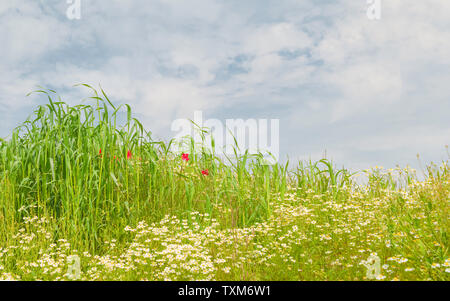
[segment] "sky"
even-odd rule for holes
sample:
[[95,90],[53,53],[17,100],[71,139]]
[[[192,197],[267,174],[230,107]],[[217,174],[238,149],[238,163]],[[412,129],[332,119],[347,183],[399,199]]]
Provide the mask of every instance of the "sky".
[[280,119],[280,153],[282,160],[320,159],[324,154],[338,165],[354,169],[373,167],[417,166],[417,153],[423,162],[438,162],[448,158],[445,147],[450,141],[450,1],[381,0],[380,19],[374,20],[367,16],[367,0],[272,0],[80,0],[80,19],[70,19],[66,13],[71,4],[64,0],[0,0],[0,137],[5,137],[47,99],[38,95],[25,97],[38,86],[54,89],[69,103],[76,103],[90,95],[89,91],[72,85],[84,83],[103,88],[115,104],[128,103],[147,129],[157,138],[168,139],[176,134],[171,130],[171,123],[178,118],[193,118],[195,111],[202,111],[205,118],[224,119]]

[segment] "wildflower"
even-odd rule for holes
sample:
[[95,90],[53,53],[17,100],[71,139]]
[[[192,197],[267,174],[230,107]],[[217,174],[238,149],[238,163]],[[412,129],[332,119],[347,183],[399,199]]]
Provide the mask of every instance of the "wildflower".
[[182,160],[185,160],[186,162],[189,161],[189,154],[185,153],[182,153]]
[[404,263],[408,261],[408,259],[404,258],[402,258],[397,261],[397,262],[401,264],[402,263]]
[[132,158],[132,154],[130,150],[128,150],[127,155],[127,159],[131,159]]
[[431,268],[435,269],[433,268],[439,268],[440,266],[440,264],[438,263],[433,263],[431,267]]
[[206,170],[202,170],[202,174],[208,176],[209,174],[209,173],[208,169],[204,169]]

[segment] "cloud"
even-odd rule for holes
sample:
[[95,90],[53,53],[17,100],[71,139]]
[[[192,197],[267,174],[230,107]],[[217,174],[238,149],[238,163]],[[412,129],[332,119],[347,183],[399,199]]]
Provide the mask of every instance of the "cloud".
[[[441,11],[449,9],[449,5],[445,2],[440,1],[405,3],[405,1],[383,1],[382,10],[382,19],[377,22],[370,22],[362,16],[357,14],[348,14],[344,19],[336,21],[333,27],[328,30],[324,37],[313,51],[315,57],[323,61],[326,67],[321,73],[321,77],[329,84],[335,86],[339,93],[338,99],[333,103],[332,121],[338,121],[356,114],[366,113],[378,108],[391,108],[394,102],[404,106],[415,101],[427,101],[423,99],[415,99],[415,95],[408,92],[431,78],[438,81],[442,74],[435,74],[434,70],[430,70],[430,66],[444,66],[449,64],[449,58],[447,54],[450,50],[449,29],[441,26],[447,22]],[[436,93],[423,86],[431,96]],[[438,18],[432,16],[431,12],[435,12]]]
[[69,29],[55,18],[42,18],[43,10],[34,2],[14,2],[14,7],[12,2],[6,2],[6,7],[4,3],[0,9],[0,35],[3,45],[0,49],[1,64],[6,65],[10,67],[28,63],[39,58],[43,55],[63,46],[69,34]]
[[1,118],[8,118],[0,130],[0,136],[6,136],[41,99],[23,97],[38,84],[59,90],[67,101],[74,102],[87,95],[82,90],[69,88],[76,83],[100,84],[116,103],[130,103],[147,128],[166,137],[170,137],[170,123],[177,118],[192,118],[194,110],[204,110],[209,118],[279,118],[281,122],[281,152],[292,157],[307,157],[311,154],[327,153],[346,165],[360,166],[383,162],[387,165],[414,159],[413,155],[402,156],[401,152],[408,148],[431,159],[438,155],[448,137],[449,124],[446,115],[449,110],[450,21],[446,12],[450,11],[450,2],[437,0],[423,1],[382,1],[382,18],[378,21],[369,21],[366,16],[366,1],[264,1],[260,0],[236,1],[196,0],[185,2],[165,0],[145,1],[141,0],[125,1],[113,0],[106,3],[82,1],[82,18],[78,21],[70,21],[65,17],[66,1],[2,1],[0,5],[0,90]]

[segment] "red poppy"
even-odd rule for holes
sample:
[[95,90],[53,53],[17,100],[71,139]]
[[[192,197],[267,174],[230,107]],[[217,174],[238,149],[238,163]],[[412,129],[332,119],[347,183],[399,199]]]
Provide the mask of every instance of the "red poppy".
[[206,170],[202,170],[202,174],[208,176],[209,174],[209,173],[208,169],[204,169]]
[[130,150],[128,150],[127,155],[127,159],[131,159],[132,158],[132,154]]
[[100,149],[99,151],[99,155],[101,155],[102,154],[102,150]]
[[187,154],[183,153],[182,156],[182,160],[189,161],[189,154]]

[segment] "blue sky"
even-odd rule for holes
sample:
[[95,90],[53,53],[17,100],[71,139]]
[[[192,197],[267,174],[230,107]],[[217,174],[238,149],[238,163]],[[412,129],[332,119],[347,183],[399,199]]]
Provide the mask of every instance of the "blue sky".
[[41,97],[24,97],[39,85],[57,90],[67,102],[78,102],[88,92],[71,86],[77,83],[100,84],[115,103],[129,103],[147,128],[160,138],[171,137],[170,125],[176,118],[193,118],[194,111],[202,110],[206,118],[280,118],[280,151],[283,158],[289,156],[291,160],[312,158],[319,159],[325,151],[337,164],[355,168],[364,168],[377,165],[394,168],[396,164],[417,166],[416,154],[420,154],[424,162],[446,159],[445,145],[450,143],[450,17],[450,2],[441,0],[413,1],[404,0],[382,1],[381,19],[373,22],[366,17],[367,0],[340,1],[260,0],[194,0],[186,1],[164,0],[81,0],[81,20],[70,20],[65,16],[68,5],[65,0],[1,0],[0,5],[0,117],[2,121],[0,137],[4,137],[31,113],[34,106],[46,100]]

